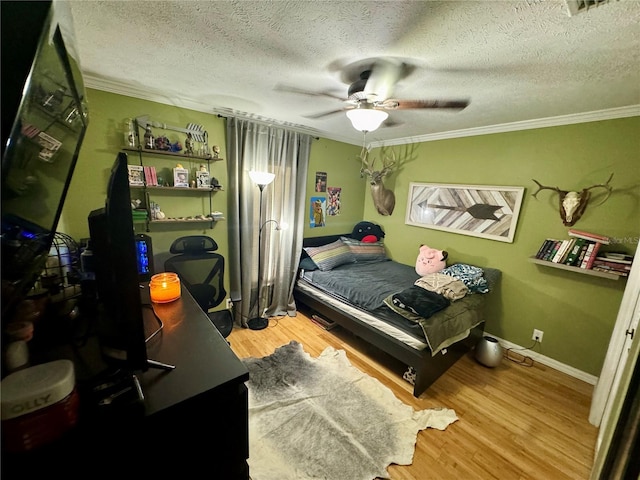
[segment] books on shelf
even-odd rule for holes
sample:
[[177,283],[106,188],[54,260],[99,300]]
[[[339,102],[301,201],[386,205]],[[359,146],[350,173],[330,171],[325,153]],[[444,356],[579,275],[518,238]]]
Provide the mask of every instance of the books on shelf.
[[554,241],[554,240],[550,238],[546,238],[540,246],[538,252],[536,253],[535,258],[540,259],[542,259],[544,255],[546,249],[550,243]]
[[594,261],[594,266],[599,266],[607,268],[614,269],[622,271],[631,271],[632,263],[621,262],[619,261],[614,261],[603,256],[597,256]]
[[561,244],[557,252],[551,260],[552,262],[557,263],[562,263],[566,257],[572,246],[574,242],[571,240],[562,240]]
[[600,234],[592,233],[574,229],[569,229],[568,234],[570,237],[580,238],[604,244],[610,244],[610,238],[606,236]]
[[580,268],[591,269],[596,258],[596,256],[600,248],[601,243],[597,242],[591,242],[586,253],[585,257],[582,262]]
[[156,169],[154,166],[144,166],[144,173],[145,181],[147,186],[158,186],[157,174]]
[[562,242],[561,240],[557,240],[555,241],[554,241],[546,255],[545,254],[544,260],[551,261],[559,249]]
[[627,254],[615,252],[603,252],[601,256],[607,260],[613,262],[629,264],[629,265],[633,263],[633,256]]
[[547,237],[540,246],[535,256],[536,259],[572,266],[584,269],[592,269],[596,267],[601,271],[609,272],[613,269],[617,272],[628,272],[634,257],[625,253],[613,252],[601,252],[601,246],[610,243],[610,238],[600,235],[571,229],[570,234],[571,238],[562,240]]
[[600,260],[597,257],[592,266],[592,270],[605,272],[608,273],[613,273],[622,276],[628,276],[631,269],[631,265],[623,264],[616,264],[612,262],[611,263]]
[[631,270],[634,256],[620,252],[606,252],[601,250],[602,245],[611,245],[611,238],[603,235],[569,229],[569,239],[561,240],[547,237],[540,246],[535,256],[536,259],[597,272],[602,272],[623,277],[628,277]]
[[586,240],[582,238],[576,238],[571,250],[563,263],[566,265],[575,266],[580,266],[580,260],[581,254],[584,258],[584,253],[588,247],[589,240]]

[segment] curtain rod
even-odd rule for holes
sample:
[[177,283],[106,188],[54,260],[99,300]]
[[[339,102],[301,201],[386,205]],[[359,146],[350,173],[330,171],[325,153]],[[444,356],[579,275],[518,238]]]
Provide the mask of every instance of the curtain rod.
[[218,113],[216,112],[218,118],[226,119],[230,117],[238,118],[255,122],[270,126],[278,126],[309,135],[315,140],[319,140],[320,138],[314,129],[300,125],[259,116],[242,112],[234,112],[226,114]]

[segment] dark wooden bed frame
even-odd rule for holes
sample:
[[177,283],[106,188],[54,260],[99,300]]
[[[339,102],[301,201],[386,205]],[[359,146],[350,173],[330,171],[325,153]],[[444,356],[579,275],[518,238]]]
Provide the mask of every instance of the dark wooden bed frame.
[[[413,367],[416,375],[414,385],[413,396],[418,397],[438,378],[459,359],[473,348],[483,336],[484,328],[484,321],[472,329],[468,337],[446,348],[446,353],[439,352],[433,357],[429,348],[418,350],[375,328],[353,316],[319,300],[294,287],[294,297],[296,301],[316,312],[321,316],[329,319],[407,365]],[[342,236],[349,237],[351,234],[343,234],[309,238],[303,239],[303,246],[321,246],[336,240]]]

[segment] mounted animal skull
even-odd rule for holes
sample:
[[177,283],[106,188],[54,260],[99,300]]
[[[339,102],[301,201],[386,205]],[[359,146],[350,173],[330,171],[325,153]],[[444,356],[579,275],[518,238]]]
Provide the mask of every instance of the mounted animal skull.
[[374,170],[375,158],[369,161],[369,150],[364,147],[359,157],[363,163],[360,172],[363,177],[365,173],[369,178],[370,188],[374,204],[379,214],[387,216],[391,215],[395,206],[395,196],[392,190],[386,189],[383,183],[383,178],[391,172],[393,167],[396,163],[395,153],[392,151],[390,156],[383,154],[382,167],[380,170]]
[[559,195],[559,210],[564,226],[572,226],[580,219],[584,212],[591,196],[591,190],[595,188],[603,188],[607,190],[605,198],[596,205],[604,203],[609,197],[612,191],[612,187],[609,184],[613,176],[613,172],[605,184],[596,184],[578,191],[568,191],[555,187],[544,186],[534,179],[532,180],[540,187],[532,196],[536,198],[538,193],[542,190],[547,189],[556,191]]

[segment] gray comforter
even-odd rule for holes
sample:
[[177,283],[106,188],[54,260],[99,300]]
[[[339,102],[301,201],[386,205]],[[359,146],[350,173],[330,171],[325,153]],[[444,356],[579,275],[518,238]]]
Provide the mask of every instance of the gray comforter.
[[[385,300],[412,287],[420,277],[415,271],[414,267],[389,260],[381,262],[342,265],[330,271],[304,271],[303,278],[308,282],[328,293],[364,310],[375,313],[384,312],[383,319],[390,313],[400,316],[397,309],[392,309]],[[436,300],[431,315],[421,316],[417,315],[412,318],[402,315],[404,321],[420,325],[422,331],[434,354],[447,345],[449,339],[460,339],[472,328],[482,321],[481,311],[484,303],[484,294],[467,294],[464,298],[441,308],[442,304]],[[487,269],[491,275],[486,274],[489,290],[500,274],[499,270]],[[427,308],[423,313],[429,313]]]

